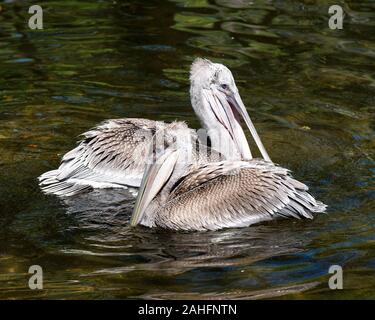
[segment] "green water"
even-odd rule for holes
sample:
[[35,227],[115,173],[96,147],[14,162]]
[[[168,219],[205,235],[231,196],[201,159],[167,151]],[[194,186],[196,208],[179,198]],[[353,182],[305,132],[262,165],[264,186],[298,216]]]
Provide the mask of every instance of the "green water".
[[[328,29],[328,6],[325,1],[260,0],[92,1],[37,1],[44,8],[44,30],[31,30],[27,28],[28,9],[35,1],[8,1],[0,1],[0,299],[31,298],[83,299],[122,298],[276,298],[316,299],[375,298],[375,153],[375,3],[371,1],[334,1],[346,11],[343,30]],[[197,129],[199,124],[191,108],[188,93],[188,70],[191,62],[197,55],[227,64],[233,72],[243,100],[273,160],[293,171],[296,177],[310,186],[313,194],[330,206],[328,212],[311,221],[279,221],[248,228],[199,233],[160,232],[143,228],[129,228],[128,224],[134,200],[127,191],[110,190],[87,193],[64,202],[53,196],[45,196],[39,190],[36,178],[42,173],[58,166],[60,157],[74,146],[78,135],[104,119],[126,117],[142,117],[167,121],[184,120]],[[330,290],[328,286],[328,268],[334,264],[343,266],[344,290]],[[44,270],[44,290],[28,289],[28,267],[37,264]]]

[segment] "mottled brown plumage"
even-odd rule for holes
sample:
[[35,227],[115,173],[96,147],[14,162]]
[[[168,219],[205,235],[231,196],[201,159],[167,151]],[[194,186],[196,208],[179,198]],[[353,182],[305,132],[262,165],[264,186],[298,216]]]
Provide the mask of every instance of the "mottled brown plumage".
[[149,227],[158,227],[176,230],[214,230],[231,227],[243,227],[277,218],[305,218],[312,219],[314,213],[323,212],[327,206],[316,200],[308,193],[308,187],[291,176],[288,170],[269,162],[259,159],[253,159],[246,161],[226,161],[210,163],[196,167],[188,166],[184,168],[178,167],[165,183],[165,186],[147,206],[139,223]]
[[203,163],[220,159],[220,154],[204,145],[199,143],[196,133],[183,122],[177,122],[167,123],[145,119],[129,118],[108,120],[94,128],[82,134],[83,138],[77,147],[65,154],[59,168],[45,173],[39,178],[41,187],[44,192],[64,196],[70,196],[93,187],[139,187],[147,163],[150,159],[150,144],[156,132],[160,132],[161,139],[156,143],[163,144],[153,149],[155,155],[157,148],[168,148],[175,143],[178,136],[183,135],[188,136],[197,147],[192,149],[192,163]]

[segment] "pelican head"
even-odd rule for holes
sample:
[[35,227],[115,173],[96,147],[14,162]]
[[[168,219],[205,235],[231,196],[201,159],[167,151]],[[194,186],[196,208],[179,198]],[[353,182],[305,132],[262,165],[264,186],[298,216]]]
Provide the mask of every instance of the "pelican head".
[[206,59],[197,58],[192,64],[190,74],[190,93],[192,105],[203,126],[207,130],[213,148],[220,151],[227,159],[251,159],[252,155],[245,135],[241,127],[241,118],[244,120],[252,135],[263,157],[267,161],[272,161],[265,149],[249,116],[240,96],[231,71],[224,65],[217,63],[213,63]]

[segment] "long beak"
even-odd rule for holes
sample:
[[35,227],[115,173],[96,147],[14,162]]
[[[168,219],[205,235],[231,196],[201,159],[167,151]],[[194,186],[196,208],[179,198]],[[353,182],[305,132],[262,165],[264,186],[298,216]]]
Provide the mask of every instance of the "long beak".
[[248,142],[240,124],[240,120],[236,118],[237,111],[232,109],[229,103],[225,94],[221,92],[216,89],[211,88],[210,90],[204,90],[203,93],[206,100],[211,108],[211,110],[215,117],[217,121],[221,123],[224,128],[229,134],[242,158],[245,159],[252,159],[252,155],[249,147]]
[[226,95],[226,98],[229,104],[235,113],[236,110],[238,114],[244,119],[246,124],[249,129],[254,140],[256,144],[259,149],[264,160],[272,162],[254,126],[249,116],[240,96],[238,92],[237,92],[230,95]]
[[179,151],[175,151],[167,150],[162,156],[158,158],[156,162],[150,165],[146,170],[143,177],[133,212],[132,216],[130,220],[130,225],[135,226],[139,224],[142,220],[144,216],[145,212],[147,208],[150,203],[160,191],[170,177],[173,171],[179,155]]
[[250,131],[255,142],[261,153],[263,158],[267,161],[271,161],[271,160],[250,118],[238,92],[228,94],[211,87],[210,90],[204,90],[203,93],[205,98],[211,107],[211,110],[217,119],[229,133],[243,159],[252,159],[252,155],[249,146],[248,142],[241,126],[240,119],[242,117]]

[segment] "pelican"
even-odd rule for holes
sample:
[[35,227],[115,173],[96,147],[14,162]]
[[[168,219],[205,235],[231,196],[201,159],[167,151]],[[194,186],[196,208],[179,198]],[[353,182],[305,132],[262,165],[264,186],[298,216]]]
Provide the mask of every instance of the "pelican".
[[96,127],[82,134],[83,138],[75,148],[65,154],[58,169],[46,172],[39,177],[40,185],[43,191],[61,196],[70,196],[91,188],[97,188],[118,187],[123,188],[140,186],[145,169],[150,159],[148,149],[153,136],[157,132],[163,132],[163,142],[154,146],[153,153],[159,158],[162,148],[167,149],[175,145],[175,141],[182,136],[181,131],[196,144],[195,148],[190,149],[191,153],[192,163],[201,164],[222,159],[252,159],[252,155],[244,132],[241,127],[241,118],[245,121],[265,161],[271,161],[258,135],[242,101],[231,72],[226,66],[205,59],[197,58],[193,63],[190,70],[190,94],[192,106],[209,137],[211,142],[211,148],[207,147],[205,141],[201,141],[195,131],[188,128],[184,122],[177,122],[167,123],[147,119],[129,118],[107,120]]
[[170,148],[146,169],[130,222],[131,226],[142,225],[148,227],[156,227],[175,230],[197,231],[216,230],[224,228],[245,227],[257,223],[272,220],[278,218],[303,218],[312,219],[314,213],[324,212],[327,207],[323,203],[314,199],[308,192],[308,187],[291,176],[288,170],[263,159],[239,160],[232,161],[228,160],[203,164],[197,166],[185,160],[190,150],[186,148],[175,149]]

